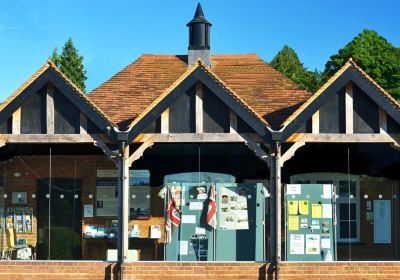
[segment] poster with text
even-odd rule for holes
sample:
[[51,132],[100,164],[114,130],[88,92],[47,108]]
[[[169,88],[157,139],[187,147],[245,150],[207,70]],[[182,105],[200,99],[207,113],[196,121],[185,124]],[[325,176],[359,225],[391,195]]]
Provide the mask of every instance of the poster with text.
[[245,190],[241,189],[221,187],[219,191],[219,202],[220,206],[219,217],[219,224],[221,230],[245,230],[249,229],[248,221],[247,198]]

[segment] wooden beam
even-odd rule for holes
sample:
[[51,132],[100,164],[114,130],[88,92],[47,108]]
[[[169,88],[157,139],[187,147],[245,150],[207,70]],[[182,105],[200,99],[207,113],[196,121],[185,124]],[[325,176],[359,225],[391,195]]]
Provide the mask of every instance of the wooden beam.
[[284,163],[288,160],[293,157],[296,151],[300,148],[305,145],[305,142],[295,142],[280,158],[280,159],[279,163],[280,167],[283,167]]
[[353,134],[354,131],[353,128],[353,84],[350,80],[346,85],[345,88],[345,128],[346,134]]
[[319,133],[319,115],[320,111],[319,110],[315,112],[312,116],[312,133],[317,133],[315,134]]
[[230,111],[230,133],[237,133],[237,115],[234,111],[230,110],[229,113]]
[[55,117],[54,98],[54,88],[52,84],[48,83],[47,85],[46,92],[46,120],[47,134],[54,134],[55,124]]
[[169,133],[169,108],[167,108],[161,115],[161,132],[162,134],[166,134]]
[[107,143],[111,142],[105,135],[99,134],[95,135],[85,134],[29,134],[0,134],[0,142],[9,143],[28,143],[32,144],[55,143],[94,143],[100,140]]
[[196,133],[203,133],[203,115],[204,117],[203,108],[203,95],[202,84],[199,82],[197,82],[196,85],[196,97],[195,104],[196,126]]
[[82,112],[80,112],[80,134],[85,134],[89,133],[87,131],[87,119],[86,115]]
[[13,134],[17,135],[21,133],[21,107],[19,107],[12,115],[12,134]]
[[256,142],[265,144],[266,143],[258,134],[252,133],[235,134],[233,133],[178,133],[172,133],[168,134],[141,134],[134,139],[132,143],[139,143],[148,141],[150,139],[155,143],[199,143],[203,142],[216,143],[241,143],[245,142],[250,138]]
[[400,143],[400,134],[348,134],[319,134],[299,133],[295,133],[285,142],[290,143],[294,142],[327,143],[391,143],[396,142]]
[[386,111],[379,107],[379,121],[380,133],[383,134],[387,134],[387,115]]

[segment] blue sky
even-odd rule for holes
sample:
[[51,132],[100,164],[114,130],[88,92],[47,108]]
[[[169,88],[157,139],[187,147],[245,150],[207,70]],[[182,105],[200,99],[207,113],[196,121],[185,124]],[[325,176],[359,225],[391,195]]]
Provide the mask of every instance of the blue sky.
[[[187,54],[188,34],[186,24],[193,16],[198,1],[186,0],[167,0],[163,1],[145,0],[108,1],[102,0],[34,1],[0,0],[0,101],[4,100],[44,63],[56,46],[60,49],[70,36],[85,59],[84,63],[88,74],[87,87],[89,92],[144,53],[179,54]],[[373,1],[369,0],[341,0],[273,1],[205,0],[201,2],[206,17],[213,25],[211,31],[211,52],[219,54],[244,53],[256,53],[267,62],[286,44],[294,48],[301,60],[308,68],[322,70],[326,61],[364,28],[374,29],[396,46],[400,47],[400,24],[398,20],[400,8],[400,1],[394,0]]]

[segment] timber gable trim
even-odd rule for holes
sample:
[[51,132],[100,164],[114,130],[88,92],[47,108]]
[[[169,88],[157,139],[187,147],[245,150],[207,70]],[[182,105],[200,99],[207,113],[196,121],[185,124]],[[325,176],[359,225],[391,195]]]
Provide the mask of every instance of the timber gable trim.
[[54,63],[49,60],[37,71],[10,96],[0,105],[0,119],[8,118],[13,112],[22,106],[25,101],[29,98],[32,92],[37,92],[49,83],[56,87],[63,95],[83,113],[99,127],[106,131],[106,127],[110,127],[110,134],[114,139],[115,133],[111,128],[116,126],[95,104],[91,102],[89,98],[71,81],[60,71]]
[[381,87],[351,59],[347,63],[332,76],[318,91],[301,106],[284,122],[281,130],[282,136],[282,140],[285,141],[292,136],[291,135],[296,133],[299,128],[318,111],[321,106],[328,100],[331,95],[337,92],[349,82],[352,82],[356,85],[381,108],[389,114],[396,122],[400,123],[400,103],[397,101]]
[[128,142],[130,142],[134,139],[153,121],[157,118],[184,92],[185,92],[199,81],[203,83],[207,87],[252,128],[264,139],[271,142],[271,136],[272,130],[269,126],[268,122],[260,116],[244,101],[216,75],[208,68],[204,65],[202,61],[198,59],[198,62],[187,69],[188,70],[172,84],[149,106],[130,124],[129,131]]

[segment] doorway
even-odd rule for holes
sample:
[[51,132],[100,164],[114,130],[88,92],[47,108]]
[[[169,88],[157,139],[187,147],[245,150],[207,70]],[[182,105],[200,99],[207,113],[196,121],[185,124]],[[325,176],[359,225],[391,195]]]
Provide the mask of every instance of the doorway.
[[80,179],[68,178],[55,178],[51,179],[51,184],[49,184],[49,179],[39,179],[37,183],[37,225],[38,229],[37,254],[37,259],[44,260],[77,260],[81,259],[82,213],[81,197],[82,187],[82,182]]

